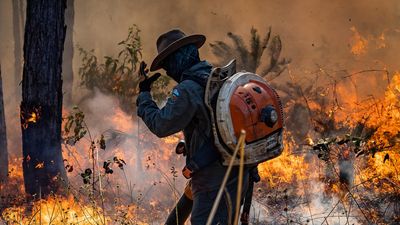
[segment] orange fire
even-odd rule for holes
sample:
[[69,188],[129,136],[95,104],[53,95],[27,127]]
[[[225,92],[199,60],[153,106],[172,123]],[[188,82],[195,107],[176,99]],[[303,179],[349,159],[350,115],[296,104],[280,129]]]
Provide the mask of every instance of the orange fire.
[[37,121],[37,114],[34,112],[32,112],[31,115],[31,117],[27,119],[27,122],[36,123]]
[[115,111],[114,115],[110,118],[106,118],[109,120],[115,125],[115,129],[125,132],[133,132],[134,128],[134,124],[132,121],[132,117],[128,115],[119,108],[116,108]]
[[[177,157],[174,152],[176,143],[180,140],[180,135],[160,139],[149,133],[142,121],[138,126],[138,121],[125,113],[120,108],[115,107],[112,115],[107,115],[102,118],[105,124],[110,124],[110,129],[104,130],[97,130],[89,122],[88,127],[96,147],[93,155],[90,149],[91,143],[87,136],[73,146],[63,145],[63,154],[66,166],[70,169],[69,176],[70,181],[74,186],[78,185],[82,185],[82,180],[81,173],[87,168],[91,169],[94,173],[95,186],[96,190],[102,190],[107,205],[114,201],[112,219],[117,218],[119,224],[122,214],[124,221],[134,221],[134,224],[146,224],[145,221],[152,221],[160,215],[155,215],[165,203],[159,204],[161,202],[168,202],[173,203],[170,195],[161,194],[167,190],[168,192],[175,191],[181,187],[183,182],[175,182],[175,179],[170,171],[171,167],[171,163],[179,168],[184,161],[180,159],[181,163],[177,165],[175,163]],[[97,146],[102,135],[104,136],[106,149],[102,150]],[[109,167],[113,172],[106,175],[103,166],[103,162],[110,162]],[[161,193],[150,196],[141,195],[153,189],[158,189]],[[86,188],[92,189],[92,176],[89,184],[83,186]],[[116,163],[115,159],[122,159],[126,164],[120,164]],[[112,198],[118,192],[118,201]],[[145,202],[140,203],[142,198],[145,198]],[[94,170],[92,163],[95,159]]]
[[297,154],[293,151],[298,147],[294,141],[290,139],[290,134],[286,134],[284,144],[284,150],[281,156],[261,164],[258,167],[261,178],[267,181],[268,185],[272,187],[272,188],[278,185],[287,184],[303,181],[307,179],[311,179],[310,175],[314,176],[318,173],[310,174],[310,166],[305,160],[303,154]]
[[35,167],[36,169],[40,169],[44,168],[44,162],[39,162]]
[[84,225],[95,224],[107,224],[112,220],[108,216],[104,214],[104,210],[99,207],[86,205],[82,205],[79,201],[75,200],[72,196],[66,198],[59,196],[56,196],[34,202],[30,214],[26,207],[11,207],[6,209],[2,214],[2,216],[8,224],[20,224],[24,225],[33,224],[80,224]]
[[37,122],[40,118],[40,112],[41,108],[39,106],[38,108],[34,108],[32,112],[28,113],[27,112],[27,116],[22,115],[25,113],[20,114],[23,120],[24,121],[22,125],[23,129],[27,129],[30,123],[31,124],[37,123]]
[[385,35],[385,31],[384,31],[379,35],[375,36],[371,35],[366,36],[362,36],[359,32],[356,27],[355,28],[354,26],[349,29],[351,30],[353,34],[350,41],[350,51],[353,55],[357,56],[361,56],[366,54],[370,48],[371,50],[375,49],[382,49],[387,47]]
[[351,53],[357,56],[363,55],[367,53],[368,43],[367,39],[361,36],[357,29],[355,27],[351,27],[350,29],[353,33],[352,39],[351,42]]
[[[156,218],[156,214],[165,214],[172,206],[175,200],[173,195],[164,193],[148,194],[155,190],[166,189],[169,193],[184,189],[176,180],[184,180],[173,176],[185,160],[174,154],[174,147],[182,135],[172,136],[161,140],[148,132],[143,123],[139,124],[117,107],[112,115],[103,119],[113,125],[112,129],[119,132],[108,138],[113,140],[118,137],[122,140],[113,145],[108,142],[105,150],[96,147],[94,154],[90,151],[91,140],[84,138],[74,146],[63,146],[63,155],[66,160],[65,164],[75,168],[68,173],[72,186],[80,190],[93,188],[89,185],[83,185],[80,174],[87,168],[92,168],[94,159],[95,193],[102,193],[108,196],[102,196],[92,201],[85,196],[73,197],[52,196],[46,199],[34,202],[31,208],[25,205],[10,207],[3,211],[2,216],[7,223],[14,224],[104,224],[121,223],[146,224]],[[383,99],[361,101],[346,88],[338,86],[337,91],[342,104],[340,109],[331,109],[336,112],[330,114],[336,121],[353,127],[359,122],[363,122],[368,127],[376,129],[372,137],[362,146],[366,152],[370,147],[381,147],[375,154],[370,153],[355,158],[355,173],[354,182],[355,186],[369,180],[377,178],[383,178],[400,187],[400,154],[398,146],[400,129],[400,73],[396,73],[392,78]],[[284,153],[279,157],[259,165],[262,182],[272,189],[285,188],[296,185],[305,187],[295,192],[300,195],[317,188],[324,188],[325,184],[321,180],[326,177],[326,165],[314,155],[310,157],[311,153],[309,146],[315,145],[319,137],[311,130],[304,139],[304,143],[295,143],[289,130],[284,136]],[[121,169],[116,165],[112,166],[114,174],[105,174],[102,165],[103,161],[112,160],[114,156],[127,162]],[[20,167],[11,169],[10,178],[17,177],[23,191],[22,171]],[[329,191],[341,198],[342,187],[337,183],[332,183]],[[94,144],[105,131],[92,130]],[[310,110],[322,110],[321,106],[316,102],[310,101]],[[393,192],[393,188],[388,187],[386,183],[381,186],[379,191]],[[351,158],[351,152],[343,152],[345,159]],[[11,165],[20,165],[22,159],[18,159]],[[107,201],[106,207],[100,206],[101,200]],[[42,168],[45,164],[39,163],[36,168]],[[333,169],[337,169],[338,165],[333,165]],[[306,190],[314,185],[314,189]],[[318,210],[316,205],[312,210]],[[337,157],[332,159],[337,162]]]
[[400,174],[398,170],[400,167],[400,152],[399,148],[400,120],[400,73],[395,73],[391,80],[391,82],[386,91],[384,99],[375,104],[373,107],[369,107],[369,111],[368,118],[362,117],[362,111],[355,115],[365,120],[366,126],[376,128],[376,130],[366,145],[368,148],[372,149],[376,148],[377,153],[373,154],[368,160],[368,166],[364,169],[360,175],[360,180],[365,180],[372,177],[386,178],[400,186]]

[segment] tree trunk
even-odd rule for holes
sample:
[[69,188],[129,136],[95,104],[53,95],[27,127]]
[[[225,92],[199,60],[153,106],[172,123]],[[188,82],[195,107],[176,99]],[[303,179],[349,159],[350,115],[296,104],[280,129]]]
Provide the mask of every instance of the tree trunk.
[[73,57],[74,53],[73,38],[74,16],[75,12],[74,11],[74,0],[67,0],[67,8],[65,14],[65,18],[67,26],[65,42],[65,47],[63,65],[63,75],[64,105],[68,105],[72,104],[73,80]]
[[23,11],[23,1],[21,0],[12,0],[13,16],[13,28],[14,42],[14,55],[15,59],[14,64],[14,68],[15,72],[14,77],[15,87],[17,91],[15,93],[19,101],[20,92],[18,88],[17,88],[20,82],[21,82],[22,72],[22,42],[21,38],[24,25]]
[[6,180],[7,179],[8,169],[8,156],[7,143],[6,126],[5,121],[4,106],[3,97],[2,84],[1,65],[0,68],[0,183]]
[[64,14],[66,6],[66,0],[28,0],[27,5],[24,46],[24,61],[22,85],[21,120],[23,151],[23,168],[25,187],[26,193],[40,197],[45,196],[52,192],[57,192],[62,184],[66,184],[67,179],[62,157],[61,148],[62,97],[62,58],[66,27],[64,19]]

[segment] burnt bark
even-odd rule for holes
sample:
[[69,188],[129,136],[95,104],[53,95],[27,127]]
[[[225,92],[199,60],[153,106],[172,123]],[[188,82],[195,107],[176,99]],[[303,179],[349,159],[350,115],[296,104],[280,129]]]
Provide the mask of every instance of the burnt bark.
[[39,197],[45,196],[53,192],[57,192],[67,181],[66,172],[64,167],[61,149],[61,138],[62,104],[63,97],[62,92],[62,59],[66,28],[64,15],[66,6],[66,0],[27,0],[27,9],[24,42],[24,60],[22,86],[21,120],[23,151],[23,170],[26,193]]
[[8,159],[7,140],[6,130],[5,115],[4,110],[3,93],[2,84],[1,65],[0,68],[0,183],[6,180],[7,179],[8,169]]
[[66,31],[65,46],[63,60],[63,75],[64,105],[68,105],[72,104],[73,81],[73,59],[74,51],[73,40],[74,18],[74,0],[67,0],[67,8],[65,14],[65,19],[67,27]]

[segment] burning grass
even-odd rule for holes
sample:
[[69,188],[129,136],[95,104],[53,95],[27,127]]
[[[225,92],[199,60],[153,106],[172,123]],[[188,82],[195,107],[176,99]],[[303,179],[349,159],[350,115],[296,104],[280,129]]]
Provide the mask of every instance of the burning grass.
[[[264,182],[258,185],[257,200],[265,209],[265,220],[272,224],[296,223],[301,224],[391,224],[400,222],[400,182],[399,178],[400,158],[399,145],[400,125],[399,109],[400,103],[400,74],[395,72],[382,98],[370,98],[360,101],[355,101],[359,97],[335,100],[332,116],[330,135],[310,130],[304,142],[296,142],[288,132],[286,136],[285,150],[282,156],[262,164],[259,167]],[[320,102],[309,99],[310,105],[318,104],[319,111],[323,106]],[[340,96],[347,97],[342,93],[336,93]],[[346,104],[338,106],[339,102]]]
[[10,224],[108,224],[111,220],[110,218],[104,215],[104,213],[100,207],[94,207],[82,205],[79,200],[75,200],[72,196],[66,198],[59,196],[52,196],[45,199],[34,201],[30,207],[21,206],[8,208],[2,212],[2,217]]

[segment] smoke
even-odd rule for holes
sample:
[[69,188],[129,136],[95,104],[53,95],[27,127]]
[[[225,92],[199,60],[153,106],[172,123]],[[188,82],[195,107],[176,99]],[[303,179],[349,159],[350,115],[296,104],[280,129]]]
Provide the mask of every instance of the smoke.
[[[116,98],[105,95],[96,90],[91,98],[88,98],[80,104],[80,108],[85,114],[85,120],[89,133],[75,145],[64,149],[64,156],[66,156],[68,164],[73,165],[76,169],[68,175],[73,186],[78,187],[82,185],[82,177],[79,175],[88,168],[92,170],[92,165],[91,152],[89,146],[92,139],[96,144],[103,134],[105,140],[106,150],[97,149],[98,155],[95,156],[98,164],[95,168],[97,174],[99,169],[103,175],[105,171],[103,167],[104,162],[115,162],[115,158],[122,159],[125,163],[120,167],[115,163],[111,163],[110,168],[114,171],[102,178],[103,187],[106,197],[113,199],[118,197],[123,203],[140,205],[150,212],[153,208],[148,208],[151,204],[158,209],[160,207],[164,209],[172,208],[174,203],[174,199],[171,193],[179,194],[183,188],[186,181],[183,179],[176,179],[173,174],[173,170],[178,171],[183,167],[184,159],[176,155],[174,152],[175,145],[180,138],[176,136],[169,138],[160,140],[156,136],[151,134],[142,122],[122,111]],[[112,199],[109,203],[115,202]],[[165,209],[161,211],[165,214]],[[143,218],[148,218],[148,216],[143,216]],[[139,219],[141,215],[137,215]]]
[[363,224],[359,222],[346,211],[346,209],[348,202],[346,202],[345,198],[341,199],[336,197],[330,197],[324,196],[323,190],[326,188],[322,183],[312,183],[310,186],[309,193],[311,196],[310,201],[302,207],[299,208],[299,214],[303,215],[306,221],[312,221],[312,223],[321,224],[327,223],[330,224],[341,224],[345,223],[356,224]]
[[[189,1],[183,0],[157,1],[137,0],[101,1],[90,0],[86,1],[75,1],[75,21],[73,32],[75,43],[87,49],[95,49],[98,56],[116,54],[116,43],[126,37],[127,28],[133,24],[137,24],[142,29],[143,55],[144,60],[150,62],[156,54],[155,42],[158,36],[162,33],[172,28],[179,27],[188,34],[201,33],[207,35],[207,43],[222,40],[230,42],[225,33],[232,32],[248,37],[252,25],[261,32],[267,32],[267,27],[272,26],[273,33],[281,36],[283,47],[282,56],[292,58],[291,70],[295,74],[304,74],[304,71],[312,71],[320,66],[333,69],[345,69],[351,71],[374,68],[385,68],[391,71],[398,69],[400,64],[396,57],[400,47],[398,40],[400,33],[400,2],[396,0],[386,1],[371,0],[361,1],[339,1],[323,2],[316,0],[307,1],[291,0],[278,1],[274,0],[254,0],[244,3],[240,0],[226,1]],[[0,35],[0,60],[2,64],[5,90],[5,100],[7,108],[7,115],[15,116],[16,103],[14,92],[21,87],[14,83],[13,52],[14,44],[11,1],[1,0],[0,5]],[[360,56],[351,55],[352,33],[352,27],[356,28],[361,35],[371,42],[366,50],[367,54]],[[80,58],[76,50],[73,60],[75,89],[74,95],[75,101],[80,98],[78,71],[80,64]],[[201,57],[213,61],[214,59],[207,44],[201,50]],[[383,35],[385,47],[380,47],[373,42]],[[281,80],[288,76],[284,73]]]
[[[110,148],[125,148],[127,154],[136,154],[137,148],[143,144],[146,144],[141,148],[146,149],[156,150],[163,154],[163,149],[155,149],[156,145],[152,146],[152,144],[158,144],[156,143],[146,143],[146,141],[142,139],[144,137],[149,138],[148,142],[159,140],[156,136],[151,134],[143,122],[135,117],[127,114],[120,108],[118,99],[104,94],[97,90],[95,90],[93,97],[88,99],[81,103],[80,108],[85,114],[85,120],[88,127],[91,131],[91,137],[99,137],[103,134],[108,142],[105,144],[110,144]],[[167,145],[165,148],[169,147],[169,139],[162,139]],[[179,137],[177,136],[172,136],[171,140]],[[167,152],[166,158],[171,155]],[[171,149],[170,153],[174,152],[174,149]],[[120,142],[115,141],[116,137]]]
[[[248,38],[252,25],[262,33],[267,31],[269,26],[272,26],[272,32],[281,36],[283,47],[281,56],[293,59],[290,67],[294,75],[317,69],[319,66],[335,70],[345,69],[351,71],[375,68],[385,68],[390,71],[397,70],[400,64],[396,57],[400,47],[398,40],[400,33],[400,2],[393,0],[381,2],[377,0],[355,1],[350,2],[345,0],[326,2],[311,0],[306,2],[297,0],[254,0],[244,3],[240,0],[226,1],[187,1],[183,0],[157,1],[136,0],[102,1],[90,0],[86,1],[75,1],[75,22],[73,30],[75,44],[88,49],[95,49],[98,56],[118,54],[115,49],[118,42],[126,37],[128,27],[135,23],[140,27],[143,46],[143,57],[145,61],[150,62],[156,54],[155,42],[158,36],[169,29],[179,27],[188,34],[201,33],[207,35],[207,43],[219,40],[230,41],[227,37],[227,32],[232,32]],[[0,22],[0,46],[1,50],[0,60],[3,65],[3,73],[5,77],[5,96],[12,100],[14,89],[21,88],[10,79],[14,76],[13,61],[13,38],[12,9],[10,1],[1,0],[0,7],[2,18]],[[360,35],[370,41],[365,55],[356,56],[351,53],[352,38],[353,34],[352,27],[356,28]],[[73,63],[75,78],[75,87],[74,98],[79,100],[80,93],[78,71],[80,64],[80,58],[76,50]],[[213,57],[207,44],[200,50],[202,58],[214,61]],[[381,36],[385,47],[376,43]],[[286,72],[281,79],[288,77]]]
[[[289,0],[279,1],[251,1],[244,4],[241,0],[229,1],[186,1],[182,0],[164,1],[119,1],[115,2],[81,1],[76,3],[76,40],[83,46],[90,46],[106,53],[112,53],[113,43],[122,38],[128,26],[135,22],[142,29],[144,59],[149,60],[156,54],[155,43],[158,36],[170,28],[178,27],[189,33],[202,33],[206,35],[209,42],[220,40],[227,40],[225,34],[229,31],[243,35],[248,35],[252,25],[262,32],[267,32],[267,27],[272,26],[274,33],[281,36],[284,48],[283,55],[293,58],[293,68],[309,68],[317,64],[325,66],[337,65],[347,68],[355,63],[361,66],[366,58],[355,59],[349,52],[350,39],[352,34],[351,27],[356,27],[362,36],[371,37],[376,37],[384,33],[389,41],[393,41],[388,47],[367,58],[378,56],[383,61],[388,60],[390,65],[397,69],[399,64],[392,59],[400,46],[392,39],[398,36],[400,3],[396,1],[382,1],[373,0],[348,2],[344,1],[323,2],[315,0],[305,2]],[[210,54],[208,46],[202,49],[203,56],[209,58]],[[97,40],[92,39],[94,33]]]
[[[322,182],[312,181],[313,182],[303,184],[304,186],[302,190],[301,197],[296,199],[291,199],[295,196],[291,196],[290,191],[283,191],[286,195],[270,196],[268,198],[277,198],[273,201],[279,201],[278,205],[287,205],[283,211],[278,207],[271,207],[274,203],[270,204],[266,203],[266,198],[255,198],[252,202],[252,206],[249,219],[252,224],[284,224],[288,222],[299,224],[348,224],[346,223],[358,225],[363,223],[357,220],[357,216],[353,216],[354,212],[347,211],[347,209],[351,203],[351,198],[347,196],[335,197],[323,191],[327,188]],[[292,207],[294,204],[287,204],[292,201],[295,202],[296,207]]]

